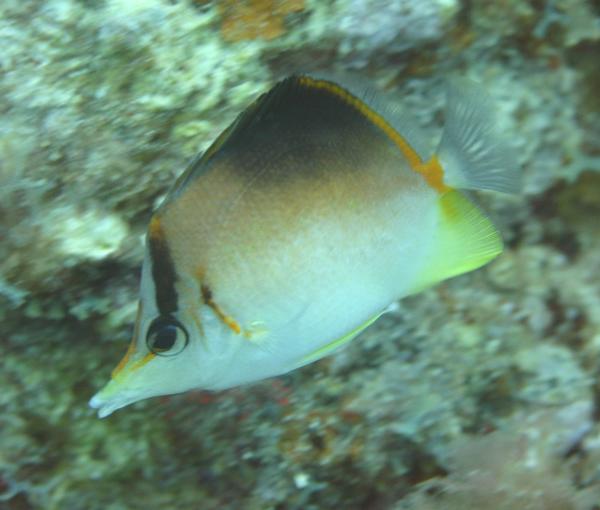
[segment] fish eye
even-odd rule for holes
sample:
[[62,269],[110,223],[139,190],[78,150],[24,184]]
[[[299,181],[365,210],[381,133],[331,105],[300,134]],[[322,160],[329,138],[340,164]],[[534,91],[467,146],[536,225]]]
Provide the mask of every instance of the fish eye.
[[189,339],[188,333],[181,323],[171,316],[159,316],[153,320],[148,330],[146,337],[146,343],[149,350],[155,354],[162,356],[173,356],[179,354],[187,346]]

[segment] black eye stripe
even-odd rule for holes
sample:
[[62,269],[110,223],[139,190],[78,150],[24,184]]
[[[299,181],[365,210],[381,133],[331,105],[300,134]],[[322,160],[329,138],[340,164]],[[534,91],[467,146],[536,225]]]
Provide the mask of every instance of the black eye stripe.
[[176,276],[174,265],[169,247],[165,238],[164,232],[159,218],[156,215],[151,221],[147,243],[152,264],[151,273],[155,288],[156,303],[160,313],[166,315],[176,312],[178,308],[178,296],[175,288]]

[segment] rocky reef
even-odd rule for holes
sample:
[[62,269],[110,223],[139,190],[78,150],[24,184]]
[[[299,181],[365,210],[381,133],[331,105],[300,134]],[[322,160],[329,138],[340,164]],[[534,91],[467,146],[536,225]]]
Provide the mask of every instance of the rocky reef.
[[[600,4],[590,0],[240,0],[3,0],[0,6],[0,342],[0,508],[11,510],[46,509],[389,509],[600,509],[600,116]],[[145,229],[151,212],[189,160],[212,141],[249,102],[283,76],[296,71],[357,75],[409,111],[435,147],[443,123],[444,83],[450,75],[465,75],[482,83],[497,104],[499,129],[508,136],[525,178],[520,196],[477,195],[503,232],[508,248],[489,266],[402,301],[343,351],[286,376],[217,394],[196,392],[139,403],[102,421],[86,405],[125,351],[134,320]]]

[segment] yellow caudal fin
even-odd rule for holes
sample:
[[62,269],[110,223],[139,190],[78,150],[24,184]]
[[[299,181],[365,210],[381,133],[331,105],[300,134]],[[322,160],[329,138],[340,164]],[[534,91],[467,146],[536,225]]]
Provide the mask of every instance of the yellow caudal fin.
[[444,193],[439,200],[439,222],[435,236],[432,251],[425,263],[422,273],[414,290],[416,292],[445,279],[479,268],[500,254],[503,248],[502,240],[499,233],[488,217],[464,195],[458,191],[453,190]]

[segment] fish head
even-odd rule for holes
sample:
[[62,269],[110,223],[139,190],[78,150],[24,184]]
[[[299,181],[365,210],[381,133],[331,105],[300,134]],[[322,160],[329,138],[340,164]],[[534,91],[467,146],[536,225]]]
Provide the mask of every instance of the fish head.
[[147,259],[144,264],[142,275],[141,293],[133,336],[126,354],[112,372],[110,380],[89,402],[90,406],[98,410],[99,417],[106,417],[118,409],[138,401],[152,397],[179,393],[194,389],[213,389],[220,373],[219,368],[230,353],[219,352],[218,346],[227,346],[232,348],[233,344],[221,338],[225,331],[217,327],[209,320],[202,324],[199,319],[197,303],[187,305],[181,300],[182,306],[175,311],[166,314],[160,311],[156,304],[155,286]]

